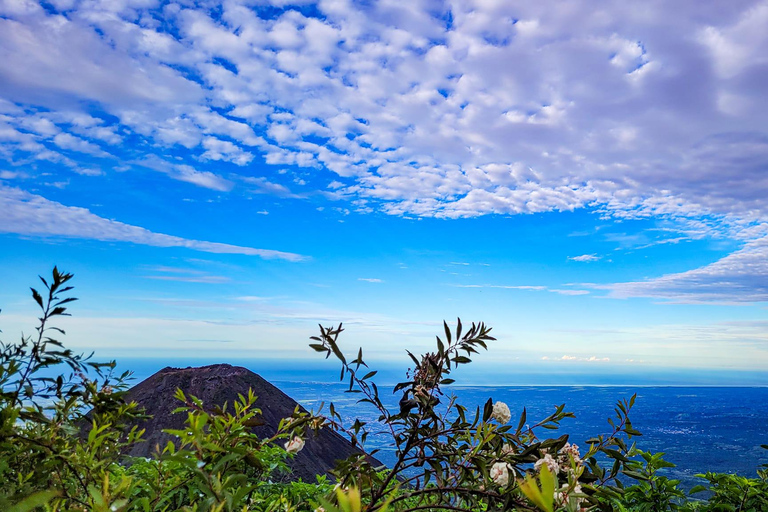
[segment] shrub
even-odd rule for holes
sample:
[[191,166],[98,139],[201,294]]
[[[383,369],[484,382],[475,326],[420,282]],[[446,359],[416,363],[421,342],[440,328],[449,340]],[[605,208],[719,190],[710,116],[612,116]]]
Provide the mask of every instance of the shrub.
[[[136,403],[125,401],[129,373],[115,374],[115,362],[99,363],[66,349],[56,337],[65,333],[51,323],[68,310],[71,275],[54,268],[50,281],[42,278],[42,293],[32,288],[32,295],[42,312],[35,334],[13,343],[0,343],[0,510],[95,511],[319,511],[334,512],[443,510],[458,511],[540,510],[545,511],[768,511],[768,471],[759,471],[756,479],[712,473],[698,475],[708,483],[692,489],[691,494],[705,493],[709,500],[690,500],[663,471],[672,465],[659,454],[644,453],[633,444],[638,433],[628,418],[636,396],[618,402],[607,432],[587,440],[583,453],[566,435],[546,437],[571,415],[562,404],[543,420],[530,422],[524,409],[514,424],[507,405],[491,399],[472,412],[444,392],[457,368],[494,340],[487,326],[473,323],[466,331],[460,320],[453,331],[444,323],[444,336],[437,338],[435,351],[419,356],[407,352],[414,365],[406,380],[393,387],[401,398],[395,411],[386,407],[360,349],[355,360],[347,361],[338,343],[342,327],[322,327],[309,346],[341,364],[341,379],[362,403],[376,409],[379,419],[371,426],[357,419],[347,423],[330,404],[328,417],[296,411],[281,422],[276,435],[264,440],[251,432],[260,415],[253,392],[211,412],[196,398],[177,390],[178,412],[187,414],[183,429],[164,431],[178,437],[147,460],[121,456],[133,443],[142,442],[143,431],[131,426],[144,415]],[[335,483],[323,477],[316,482],[272,483],[271,476],[286,468],[285,459],[301,449],[308,429],[332,428],[344,433],[355,444],[363,448],[370,432],[385,433],[397,457],[391,468],[375,467],[371,458],[362,453],[340,462],[334,471]]]

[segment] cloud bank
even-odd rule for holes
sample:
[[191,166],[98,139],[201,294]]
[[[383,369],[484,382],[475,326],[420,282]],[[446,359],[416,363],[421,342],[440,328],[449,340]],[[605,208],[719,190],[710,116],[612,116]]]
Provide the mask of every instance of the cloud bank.
[[0,185],[0,233],[41,236],[58,236],[99,240],[127,242],[158,247],[181,247],[204,252],[224,254],[238,254],[261,257],[267,259],[281,259],[291,261],[300,261],[306,258],[302,255],[272,250],[251,248],[212,242],[194,240],[153,232],[143,228],[100,217],[83,208],[69,207],[21,190]]
[[620,298],[639,297],[647,297],[660,298],[676,302],[698,303],[705,302],[729,302],[733,303],[768,302],[768,238],[763,238],[748,244],[743,248],[709,265],[696,269],[639,282],[620,283],[608,287],[612,296]]
[[[253,162],[304,169],[317,189],[364,212],[378,210],[392,214],[450,218],[596,208],[612,219],[655,217],[670,220],[700,236],[725,236],[744,241],[744,249],[710,266],[687,273],[615,287],[616,295],[670,297],[700,285],[695,300],[713,298],[719,285],[727,296],[743,291],[748,300],[764,300],[764,286],[740,288],[761,269],[751,258],[760,252],[768,218],[768,134],[764,125],[768,114],[768,1],[748,0],[704,4],[695,1],[630,3],[577,0],[567,3],[416,0],[412,2],[324,0],[297,3],[229,0],[214,8],[202,2],[180,4],[138,0],[108,2],[2,2],[0,12],[0,157],[14,167],[60,166],[91,173],[79,163],[84,159],[111,164],[131,156],[174,180],[223,192],[249,182],[262,192],[302,197],[254,171]],[[152,244],[193,245],[200,250],[232,252],[231,246],[184,240],[90,218],[83,232],[98,224],[100,235],[152,240]],[[166,159],[168,150],[183,156],[180,163]],[[35,227],[36,220],[15,218]]]

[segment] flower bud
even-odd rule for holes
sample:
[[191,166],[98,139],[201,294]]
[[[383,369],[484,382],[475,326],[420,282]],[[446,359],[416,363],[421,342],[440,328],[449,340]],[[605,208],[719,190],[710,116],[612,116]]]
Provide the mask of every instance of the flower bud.
[[285,450],[289,453],[297,453],[303,449],[305,443],[304,440],[297,436],[294,436],[291,440],[285,443]]

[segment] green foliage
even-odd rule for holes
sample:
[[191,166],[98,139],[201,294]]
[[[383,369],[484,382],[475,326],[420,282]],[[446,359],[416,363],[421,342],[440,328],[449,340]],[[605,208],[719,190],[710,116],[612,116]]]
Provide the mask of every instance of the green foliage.
[[[127,404],[123,399],[127,374],[114,376],[115,362],[96,363],[65,348],[55,336],[66,334],[60,328],[50,325],[53,319],[67,314],[66,305],[77,299],[65,295],[73,288],[67,285],[73,276],[54,268],[50,283],[41,277],[44,288],[43,294],[32,288],[32,295],[42,312],[35,335],[22,337],[18,343],[0,343],[0,481],[5,482],[0,491],[0,509],[16,508],[22,510],[30,504],[47,500],[63,510],[62,505],[86,507],[93,502],[93,496],[108,476],[110,468],[122,448],[136,441],[142,433],[134,429],[126,433],[123,428],[127,421],[137,416],[136,404]],[[59,367],[66,367],[66,373],[55,374],[53,370]]]
[[328,482],[273,484],[269,476],[286,469],[287,451],[276,443],[281,439],[303,434],[307,428],[317,428],[322,421],[297,412],[282,421],[276,435],[264,440],[252,434],[252,427],[259,423],[253,392],[233,403],[209,412],[196,397],[188,397],[178,390],[179,412],[187,415],[184,429],[166,431],[178,437],[178,443],[169,443],[152,460],[126,458],[121,455],[133,444],[142,441],[143,431],[128,426],[144,416],[135,403],[125,401],[128,373],[114,375],[115,363],[96,363],[63,347],[53,335],[64,335],[64,331],[50,324],[58,316],[67,315],[66,305],[77,299],[65,295],[73,289],[67,284],[73,277],[54,268],[50,282],[42,277],[43,293],[33,289],[31,295],[42,311],[35,336],[23,336],[18,343],[0,344],[0,510],[26,511],[43,508],[53,511],[86,510],[97,512],[140,511],[161,511],[310,510],[310,504],[332,490]]
[[[376,411],[378,420],[369,425],[358,419],[346,422],[330,403],[328,417],[296,411],[281,422],[274,436],[264,439],[252,433],[260,414],[252,391],[221,407],[207,408],[196,398],[177,390],[178,413],[187,415],[183,428],[164,431],[176,437],[150,459],[123,457],[134,443],[142,442],[143,431],[131,426],[144,415],[136,404],[125,400],[129,373],[115,374],[115,362],[99,363],[65,348],[57,337],[65,333],[51,323],[68,312],[72,275],[54,268],[50,280],[41,278],[44,288],[31,293],[41,312],[36,332],[13,343],[0,343],[0,510],[26,511],[162,512],[311,511],[339,512],[388,511],[584,511],[768,511],[768,470],[758,471],[757,478],[709,473],[698,475],[707,485],[696,486],[688,497],[664,471],[675,465],[634,445],[634,438],[640,435],[629,419],[636,396],[618,402],[606,432],[588,440],[584,455],[565,435],[555,435],[562,421],[573,416],[561,405],[541,421],[529,420],[525,409],[514,423],[507,405],[491,400],[471,411],[446,392],[458,368],[494,340],[485,324],[458,325],[452,330],[444,323],[444,335],[437,338],[435,351],[419,356],[407,352],[413,364],[405,380],[394,387],[401,400],[394,410],[385,406],[360,348],[355,359],[348,362],[338,342],[343,327],[322,327],[309,346],[340,363],[340,379],[349,385],[347,391]],[[317,482],[284,482],[279,476],[289,470],[285,461],[301,448],[309,430],[335,428],[363,449],[370,434],[385,435],[397,457],[392,468],[376,467],[373,459],[362,452],[338,463],[333,481],[321,476]]]
[[659,474],[660,469],[676,467],[675,465],[663,459],[664,452],[653,454],[639,450],[633,450],[629,456],[639,455],[642,460],[634,460],[630,461],[624,474],[640,482],[624,490],[619,503],[639,512],[654,512],[683,510],[680,505],[685,495],[679,488],[680,481],[669,479],[665,476]]
[[693,488],[691,494],[706,492],[711,494],[707,504],[695,509],[699,510],[733,512],[740,511],[751,512],[764,511],[768,510],[768,471],[760,470],[757,479],[746,478],[738,475],[709,473],[698,476],[707,480],[709,486],[700,485]]
[[[402,393],[398,410],[391,411],[383,403],[361,350],[353,361],[346,361],[338,341],[342,328],[322,327],[310,346],[327,357],[334,355],[341,365],[340,379],[349,383],[348,392],[360,395],[359,402],[375,408],[379,414],[376,429],[388,435],[397,460],[389,472],[381,473],[362,456],[349,459],[336,468],[340,484],[358,487],[369,510],[376,510],[391,496],[393,484],[398,483],[400,490],[390,503],[395,509],[474,510],[576,510],[584,506],[599,506],[603,496],[619,496],[621,491],[617,476],[630,465],[628,441],[640,433],[633,429],[628,416],[635,397],[617,404],[615,419],[609,420],[611,430],[588,441],[589,448],[583,459],[566,434],[552,439],[543,437],[542,432],[557,430],[562,420],[573,416],[560,405],[549,416],[529,426],[526,411],[522,413],[516,426],[509,424],[510,412],[506,405],[489,399],[485,406],[472,412],[444,393],[442,388],[454,382],[450,375],[460,366],[471,362],[470,357],[494,340],[485,324],[472,324],[466,331],[460,320],[453,331],[444,323],[444,338],[437,337],[435,351],[418,357],[408,352],[414,366],[408,375],[409,379],[396,385],[393,392]],[[346,427],[331,403],[329,424],[345,432],[355,444],[364,445],[370,427],[358,419]],[[544,490],[535,492],[529,477],[539,473],[543,465],[548,466],[551,478],[541,482]],[[612,464],[604,470],[606,460]],[[539,499],[542,492],[549,496]]]

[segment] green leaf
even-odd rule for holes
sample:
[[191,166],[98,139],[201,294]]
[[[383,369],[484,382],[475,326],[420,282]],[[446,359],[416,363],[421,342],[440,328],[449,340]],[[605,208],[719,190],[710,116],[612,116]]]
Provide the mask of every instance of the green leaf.
[[548,466],[545,463],[541,468],[539,479],[541,483],[541,492],[545,505],[545,510],[551,511],[553,507],[554,493],[556,485],[556,478],[550,471]]
[[35,289],[34,288],[30,288],[34,299],[38,304],[40,308],[44,308],[43,301],[43,299],[39,292]]
[[647,475],[635,471],[627,470],[623,470],[622,473],[636,480],[643,481],[649,481],[650,479]]
[[492,414],[493,410],[493,401],[490,397],[486,403],[485,402],[483,413],[483,421],[488,421],[490,418]]
[[526,497],[540,509],[546,512],[553,512],[554,490],[555,484],[553,475],[549,472],[548,468],[544,465],[539,477],[541,481],[542,489],[539,489],[535,478],[529,475],[525,477],[525,481],[520,484],[520,489]]
[[29,496],[11,507],[7,512],[27,512],[43,506],[60,494],[56,491],[52,490],[47,490],[43,491],[40,491]]
[[346,364],[346,360],[344,356],[340,350],[335,342],[331,341],[329,344],[331,348],[331,349],[336,356],[342,363]]

